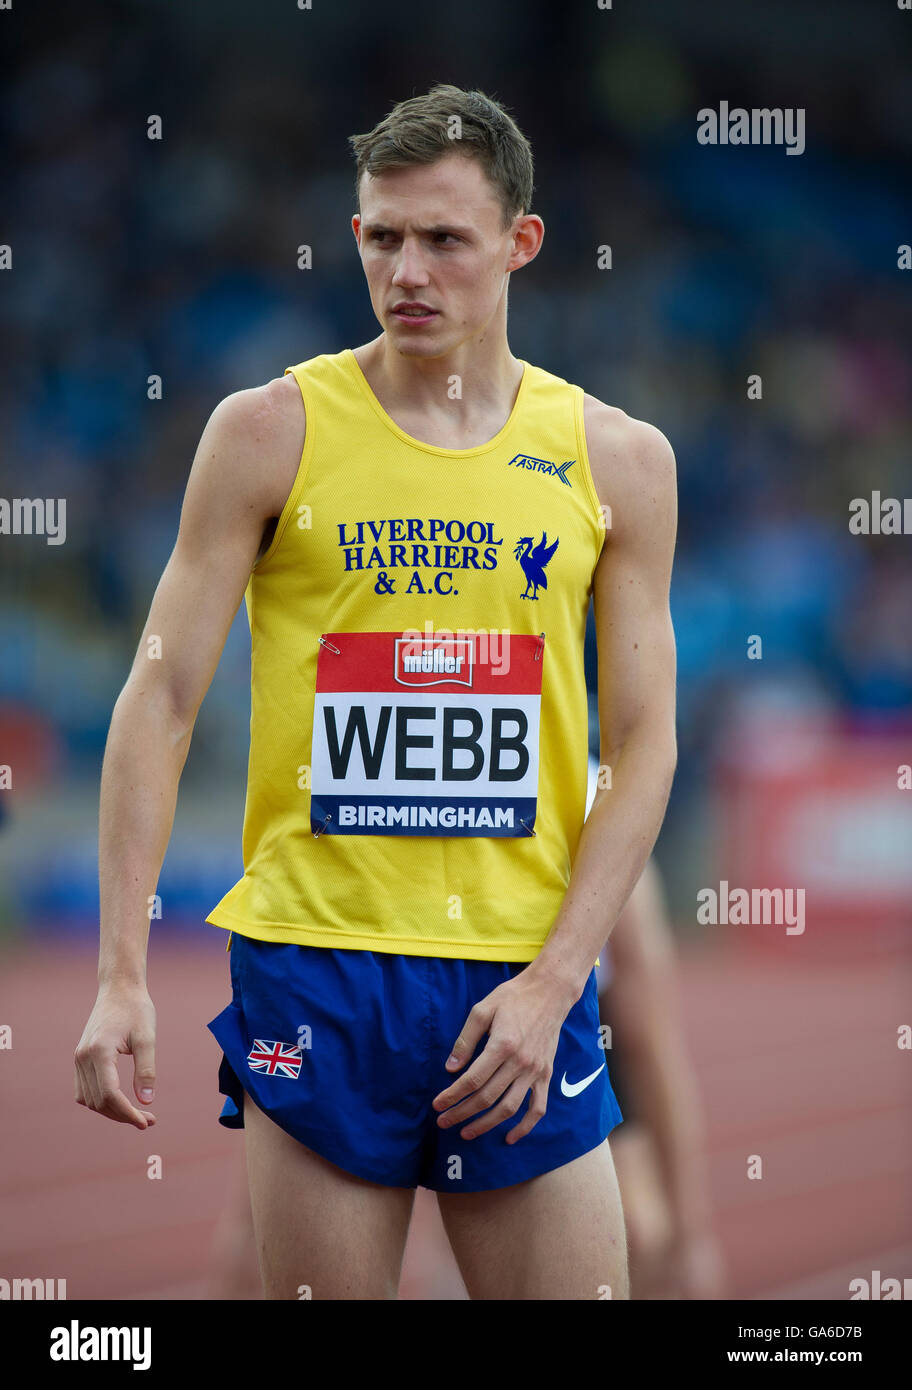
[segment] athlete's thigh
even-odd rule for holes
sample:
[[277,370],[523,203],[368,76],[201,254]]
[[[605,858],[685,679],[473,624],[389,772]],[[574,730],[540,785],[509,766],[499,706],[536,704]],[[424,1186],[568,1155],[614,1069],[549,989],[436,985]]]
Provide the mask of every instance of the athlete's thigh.
[[570,1162],[520,1184],[476,1193],[438,1193],[441,1216],[471,1299],[625,1299],[629,1297],[624,1220],[619,1189],[608,1139],[598,1147]]
[[270,1299],[396,1299],[415,1189],[383,1186],[352,1175],[307,1148],[277,1125],[246,1095],[244,1109],[248,1171],[254,1227],[265,1298]]

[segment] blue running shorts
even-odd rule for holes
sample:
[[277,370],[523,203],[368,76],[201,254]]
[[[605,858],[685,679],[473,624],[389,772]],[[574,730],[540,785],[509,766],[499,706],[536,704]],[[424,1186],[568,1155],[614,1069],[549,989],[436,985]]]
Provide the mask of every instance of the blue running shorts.
[[[484,1134],[463,1141],[459,1132],[468,1122],[441,1130],[431,1100],[467,1070],[449,1073],[443,1065],[474,1004],[525,968],[525,964],[431,957],[258,941],[235,933],[230,940],[231,1003],[208,1025],[223,1050],[218,1086],[226,1099],[219,1120],[227,1128],[243,1128],[244,1091],[281,1128],[312,1150],[352,1174],[382,1185],[470,1193],[509,1186],[563,1165],[600,1145],[623,1117],[610,1083],[605,1052],[601,1046],[595,969],[567,1017],[559,1036],[545,1116],[518,1143],[506,1144],[505,1136],[527,1112],[529,1092],[517,1112]],[[489,1041],[486,1033],[476,1047],[476,1058]]]

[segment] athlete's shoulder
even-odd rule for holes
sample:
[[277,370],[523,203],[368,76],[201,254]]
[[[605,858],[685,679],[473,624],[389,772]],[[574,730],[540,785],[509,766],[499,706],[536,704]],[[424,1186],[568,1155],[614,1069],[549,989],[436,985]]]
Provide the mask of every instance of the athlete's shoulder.
[[304,410],[301,395],[294,378],[290,375],[275,378],[262,385],[239,390],[223,398],[212,413],[211,422],[215,423],[223,436],[234,436],[239,443],[252,442],[268,444],[277,437],[281,437],[292,425],[299,426],[303,423]]
[[606,404],[588,393],[584,393],[584,424],[590,467],[599,497],[606,501],[646,489],[674,495],[676,468],[673,449],[665,435],[654,425],[630,416],[620,408]]
[[300,381],[345,371],[348,349],[334,354],[319,354],[287,368],[285,373],[259,386],[239,390],[224,398],[217,406],[211,417],[223,432],[236,435],[240,444],[249,439],[261,446],[276,443],[281,447],[289,433],[296,438],[306,423],[306,411]]
[[299,385],[320,381],[327,383],[343,381],[347,383],[351,383],[353,363],[357,367],[357,357],[354,349],[344,348],[337,352],[317,354],[287,368],[287,380],[297,381]]
[[214,485],[230,485],[239,498],[246,497],[257,504],[262,498],[267,514],[279,514],[291,488],[302,454],[306,428],[306,416],[301,394],[293,376],[283,376],[256,387],[242,389],[223,398],[213,410],[205,429],[198,457]]

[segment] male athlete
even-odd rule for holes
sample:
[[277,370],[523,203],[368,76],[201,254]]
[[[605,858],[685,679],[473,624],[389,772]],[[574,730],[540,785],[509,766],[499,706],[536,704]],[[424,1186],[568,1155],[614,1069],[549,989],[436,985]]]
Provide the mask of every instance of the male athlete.
[[[628,1297],[623,1214],[607,1135],[620,1120],[600,1045],[594,962],[654,846],[673,779],[675,654],[668,599],[676,517],[673,452],[660,432],[511,354],[505,334],[509,278],[538,254],[545,227],[531,209],[533,164],[528,143],[504,109],[482,94],[443,85],[399,104],[370,134],[354,137],[359,211],[351,220],[381,335],[360,348],[314,358],[220,403],[205,428],[188,481],[177,543],[157,589],[133,668],[114,710],[102,776],[100,820],[101,937],[98,998],[76,1053],[76,1101],[141,1129],[152,1123],[154,1011],[145,983],[148,896],[155,891],[196,715],[245,590],[252,637],[252,719],[242,878],[208,917],[229,931],[232,1002],[210,1026],[222,1048],[223,1124],[245,1127],[252,1209],[267,1298],[394,1299],[416,1186],[433,1189],[470,1298],[580,1299]],[[587,733],[583,635],[593,593],[598,647],[602,785],[586,818]],[[120,1090],[116,1054],[133,1053],[136,1106]],[[151,635],[160,638],[161,660],[147,659]]]

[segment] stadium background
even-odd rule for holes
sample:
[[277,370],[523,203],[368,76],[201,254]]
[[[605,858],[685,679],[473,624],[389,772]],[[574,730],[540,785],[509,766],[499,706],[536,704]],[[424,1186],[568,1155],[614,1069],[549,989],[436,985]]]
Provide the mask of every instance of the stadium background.
[[[222,395],[280,374],[288,363],[376,336],[351,232],[352,170],[346,136],[368,129],[397,100],[442,79],[480,88],[506,102],[533,143],[544,251],[511,285],[509,327],[512,350],[663,429],[678,454],[681,523],[672,596],[679,657],[679,768],[658,852],[681,949],[682,1002],[708,1118],[714,1201],[736,1295],[844,1298],[850,1276],[912,1273],[909,1084],[896,1029],[908,1021],[912,795],[897,788],[897,766],[912,761],[912,553],[908,536],[851,536],[850,499],[908,495],[912,454],[910,274],[897,269],[898,247],[912,241],[910,13],[856,3],[553,5],[323,4],[135,1],[2,16],[12,70],[0,100],[7,165],[0,229],[14,265],[0,280],[2,496],[67,498],[67,543],[0,536],[0,763],[13,766],[13,788],[0,791],[0,1023],[12,1027],[13,1048],[0,1052],[0,1274],[69,1277],[70,1297],[198,1296],[205,1288],[207,1248],[239,1140],[215,1125],[217,1048],[202,1025],[221,1008],[227,980],[223,936],[201,920],[239,873],[249,698],[248,632],[242,608],[199,718],[160,886],[164,917],[153,925],[150,978],[160,1025],[159,1123],[151,1150],[164,1154],[165,1180],[146,1181],[147,1140],[72,1105],[72,1053],[94,996],[97,784],[109,716],[174,537],[183,487],[201,427]],[[806,888],[807,931],[792,938],[775,926],[699,926],[695,895],[723,879],[735,886]],[[731,105],[805,108],[807,151],[697,144],[696,111]],[[452,1288],[413,1256],[407,1297],[452,1296]],[[764,1182],[746,1181],[746,1156],[768,1156]],[[597,750],[594,643],[590,631],[591,736]],[[145,138],[151,113],[163,117],[163,140]],[[761,374],[763,400],[747,399],[749,374]],[[313,269],[296,268],[299,245],[312,246]],[[147,399],[149,375],[162,376],[163,399]],[[747,659],[750,636],[762,636],[763,660]],[[600,245],[612,247],[612,270],[596,268]]]

